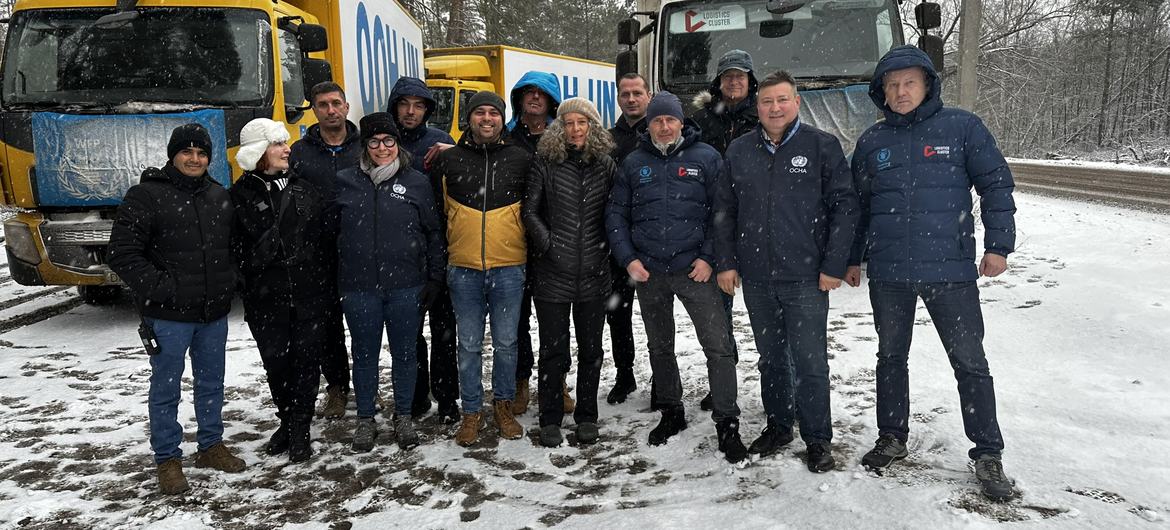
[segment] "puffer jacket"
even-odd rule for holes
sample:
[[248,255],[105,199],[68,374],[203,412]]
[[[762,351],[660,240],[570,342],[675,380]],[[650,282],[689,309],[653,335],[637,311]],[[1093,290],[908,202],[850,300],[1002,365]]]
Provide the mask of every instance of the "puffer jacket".
[[[971,188],[979,194],[984,237],[983,251],[1007,256],[1015,248],[1013,177],[990,132],[977,116],[965,110],[942,106],[940,80],[928,56],[913,46],[900,46],[888,52],[877,65],[870,87],[870,98],[885,114],[885,119],[869,128],[859,139],[851,161],[854,179],[859,194],[861,215],[850,259],[852,265],[868,260],[867,274],[873,280],[913,282],[956,282],[977,280],[975,229]],[[889,71],[920,66],[927,74],[929,88],[925,100],[914,110],[904,115],[893,112],[886,104],[881,78]]]
[[437,143],[455,144],[454,140],[448,133],[426,125],[436,106],[434,98],[430,90],[422,80],[411,77],[400,77],[394,86],[388,101],[387,111],[397,117],[396,105],[399,100],[408,96],[418,97],[423,99],[427,108],[422,120],[422,124],[413,129],[406,129],[396,120],[400,135],[399,145],[407,150],[411,155],[413,168],[426,174],[429,168],[425,166],[424,157],[428,150]]
[[630,125],[623,116],[619,118],[616,124],[609,131],[615,143],[615,147],[611,155],[615,164],[620,165],[628,155],[637,149],[639,145],[639,136],[647,131],[648,124],[648,120],[644,117],[633,125]]
[[432,180],[437,182],[441,189],[447,229],[448,261],[450,265],[485,271],[498,267],[526,264],[526,245],[524,228],[520,215],[521,202],[525,193],[526,179],[532,156],[505,136],[497,143],[482,145],[474,142],[472,134],[464,134],[456,146],[439,155],[431,172]]
[[205,174],[202,178],[186,177],[169,162],[162,168],[147,168],[141,176],[140,183],[130,188],[118,208],[108,250],[109,266],[134,292],[142,316],[172,321],[206,323],[217,320],[229,314],[235,286],[235,276],[230,247],[230,239],[234,210],[228,191]]
[[616,167],[607,153],[586,153],[570,148],[565,158],[559,161],[557,156],[544,149],[539,152],[528,175],[527,194],[521,211],[536,262],[531,264],[534,299],[556,303],[566,303],[594,300],[608,296],[611,288],[610,257],[605,225],[605,211]]
[[606,214],[606,223],[612,252],[618,264],[624,268],[637,258],[648,271],[671,273],[689,270],[694,259],[701,258],[719,272],[728,261],[719,259],[716,243],[725,221],[722,204],[717,204],[717,192],[723,169],[722,157],[714,148],[699,141],[699,130],[687,119],[682,132],[682,142],[665,155],[652,144],[648,134],[642,134],[640,148],[627,156],[616,175]]

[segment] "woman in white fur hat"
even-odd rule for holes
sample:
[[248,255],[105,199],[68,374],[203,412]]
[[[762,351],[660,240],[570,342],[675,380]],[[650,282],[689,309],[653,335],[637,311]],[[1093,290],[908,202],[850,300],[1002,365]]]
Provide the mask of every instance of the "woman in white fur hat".
[[326,255],[334,249],[330,229],[325,225],[324,202],[313,186],[289,172],[289,136],[285,124],[258,117],[242,127],[236,161],[245,173],[229,190],[236,210],[232,235],[233,256],[241,275],[245,317],[260,352],[280,424],[265,447],[266,454],[275,455],[287,452],[291,462],[301,462],[311,457],[310,428],[319,381],[318,353],[326,347],[327,311],[336,288]]
[[609,253],[604,214],[616,168],[609,155],[614,144],[594,105],[584,98],[573,98],[560,103],[556,118],[542,135],[528,178],[526,198],[522,206],[522,215],[535,260],[529,264],[533,279],[533,296],[540,331],[539,380],[541,444],[552,448],[562,443],[560,428],[563,417],[562,383],[570,363],[570,323],[574,323],[578,348],[577,401],[574,416],[579,444],[595,443],[599,438],[597,394],[603,356],[602,339],[607,303],[611,288]]

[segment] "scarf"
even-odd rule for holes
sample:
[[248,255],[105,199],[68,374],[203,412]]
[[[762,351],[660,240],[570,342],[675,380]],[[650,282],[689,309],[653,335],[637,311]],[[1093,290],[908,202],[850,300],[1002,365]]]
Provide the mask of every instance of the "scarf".
[[361,170],[366,173],[376,187],[393,177],[398,172],[400,165],[400,158],[396,157],[393,162],[380,166],[374,167],[370,167],[364,157],[360,162]]

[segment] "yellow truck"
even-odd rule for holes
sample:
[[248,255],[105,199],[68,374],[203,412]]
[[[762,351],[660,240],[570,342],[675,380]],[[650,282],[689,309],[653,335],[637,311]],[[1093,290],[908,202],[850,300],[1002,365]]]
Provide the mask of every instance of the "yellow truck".
[[620,113],[616,101],[615,64],[606,63],[500,45],[429,49],[423,55],[427,82],[437,102],[436,108],[429,120],[429,125],[447,131],[458,141],[467,124],[462,121],[462,107],[475,92],[486,90],[495,92],[508,103],[506,122],[511,119],[512,110],[508,92],[528,70],[552,73],[558,78],[561,100],[573,97],[585,97],[597,106],[605,127],[612,127]]
[[233,163],[241,126],[260,116],[286,122],[295,141],[315,120],[305,99],[311,85],[331,78],[347,88],[353,119],[382,108],[399,75],[420,76],[422,42],[421,27],[393,0],[18,0],[12,10],[0,74],[0,201],[19,213],[3,222],[11,278],[24,285],[76,285],[87,302],[100,303],[117,294],[120,282],[104,261],[115,208],[145,167],[164,165],[168,132],[180,123],[197,122],[208,128],[214,140],[211,176],[226,186],[242,173]]

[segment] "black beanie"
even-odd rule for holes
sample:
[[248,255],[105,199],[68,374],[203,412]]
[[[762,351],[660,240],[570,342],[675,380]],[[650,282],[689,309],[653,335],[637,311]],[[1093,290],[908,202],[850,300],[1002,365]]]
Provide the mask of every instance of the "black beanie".
[[362,117],[359,124],[360,132],[360,136],[363,141],[367,140],[377,134],[387,134],[396,139],[400,138],[397,127],[393,118],[389,113],[383,112],[375,112]]
[[201,125],[197,123],[188,123],[173,129],[168,143],[167,150],[168,160],[173,161],[176,155],[184,149],[192,147],[203,149],[206,153],[210,161],[212,157],[212,149],[211,140],[208,131]]
[[[471,113],[477,108],[484,105],[488,105],[497,109],[501,116],[505,115],[505,101],[493,92],[484,90],[476,93],[469,99],[464,112],[464,120],[469,122]],[[549,111],[555,114],[555,107]]]

